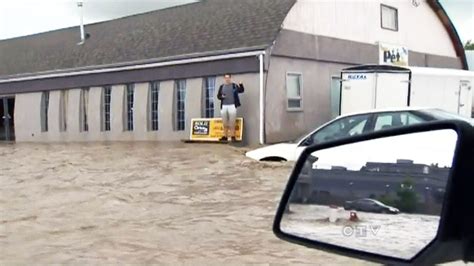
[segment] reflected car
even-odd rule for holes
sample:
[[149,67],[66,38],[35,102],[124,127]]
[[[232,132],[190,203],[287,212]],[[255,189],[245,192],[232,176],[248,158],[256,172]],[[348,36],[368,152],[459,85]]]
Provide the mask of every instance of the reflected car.
[[253,150],[246,153],[246,156],[258,161],[296,161],[304,149],[308,146],[336,140],[357,135],[388,129],[432,121],[447,120],[461,120],[466,121],[474,125],[474,120],[444,111],[440,109],[428,108],[401,108],[403,109],[375,110],[351,114],[340,116],[298,139],[292,142],[275,144]]
[[400,212],[397,208],[386,205],[381,202],[377,201],[377,200],[365,198],[366,199],[362,199],[351,201],[346,201],[344,204],[344,209],[347,210],[351,210],[367,212],[380,213],[394,214],[398,214]]

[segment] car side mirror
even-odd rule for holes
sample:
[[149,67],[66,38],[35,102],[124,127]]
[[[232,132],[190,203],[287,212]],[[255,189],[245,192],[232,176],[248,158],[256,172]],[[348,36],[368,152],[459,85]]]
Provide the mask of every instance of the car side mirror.
[[282,198],[274,220],[273,230],[276,236],[287,241],[351,257],[387,264],[434,264],[458,260],[471,261],[474,248],[474,212],[472,190],[474,183],[472,176],[474,169],[474,127],[462,121],[444,121],[421,124],[357,136],[306,148],[296,163]]
[[314,140],[313,140],[312,136],[309,136],[303,140],[300,145],[301,146],[310,146],[314,144]]

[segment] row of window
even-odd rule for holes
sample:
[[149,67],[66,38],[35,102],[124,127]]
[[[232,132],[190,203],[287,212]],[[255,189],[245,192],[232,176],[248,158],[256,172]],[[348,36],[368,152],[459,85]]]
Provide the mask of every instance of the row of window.
[[[175,85],[173,107],[173,127],[175,131],[184,131],[186,122],[186,80],[176,80]],[[160,85],[159,81],[149,82],[148,101],[148,129],[151,131],[159,131],[159,91]],[[125,131],[134,131],[134,119],[135,91],[134,84],[127,84],[125,93],[124,104],[124,119],[123,123]],[[101,131],[111,131],[111,110],[112,90],[111,86],[103,86],[101,96],[101,104],[100,108],[101,114]],[[214,111],[215,104],[214,100],[216,81],[216,77],[208,77],[203,79],[204,99],[203,115],[207,118],[214,118]],[[89,130],[88,112],[89,102],[89,88],[85,88],[81,89],[79,109],[80,117],[79,121],[81,133]],[[61,91],[59,106],[60,110],[59,117],[59,127],[62,132],[67,131],[67,126],[68,90]],[[49,90],[42,93],[40,117],[42,132],[48,132]]]
[[[179,131],[185,130],[185,122],[186,112],[185,108],[186,96],[186,80],[176,80],[175,85],[174,109],[173,122],[174,130]],[[287,105],[288,110],[293,111],[302,110],[302,74],[298,73],[287,73],[286,79]],[[155,131],[159,130],[159,90],[160,86],[159,82],[149,82],[149,94],[148,111],[149,115],[148,124],[149,131]],[[203,107],[203,117],[210,118],[214,117],[215,109],[216,77],[208,77],[203,79],[204,98]],[[111,131],[111,106],[112,90],[111,86],[105,86],[102,88],[101,101],[101,131]],[[134,106],[134,84],[126,84],[125,103],[124,130],[133,132],[134,128],[133,114]],[[88,118],[89,94],[89,88],[82,88],[80,98],[80,131],[85,132],[89,131]],[[60,131],[67,131],[67,90],[63,90],[60,96]],[[48,121],[49,91],[44,91],[42,96],[41,125],[42,132],[48,132]]]

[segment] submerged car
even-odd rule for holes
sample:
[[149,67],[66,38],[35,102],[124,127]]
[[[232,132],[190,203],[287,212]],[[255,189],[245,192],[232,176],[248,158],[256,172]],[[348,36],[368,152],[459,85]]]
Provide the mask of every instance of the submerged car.
[[359,199],[354,201],[346,201],[344,205],[344,209],[347,210],[351,210],[367,212],[380,213],[398,214],[400,212],[397,208],[386,205],[379,201],[372,199],[367,198],[363,199]]
[[473,120],[438,109],[430,108],[403,108],[401,109],[379,110],[374,110],[356,113],[340,116],[316,129],[293,142],[276,144],[260,148],[247,152],[246,156],[255,160],[262,161],[295,161],[306,147],[315,144],[320,144],[324,142],[336,140],[347,137],[387,129],[417,124],[425,122],[440,120],[462,120],[473,124]]

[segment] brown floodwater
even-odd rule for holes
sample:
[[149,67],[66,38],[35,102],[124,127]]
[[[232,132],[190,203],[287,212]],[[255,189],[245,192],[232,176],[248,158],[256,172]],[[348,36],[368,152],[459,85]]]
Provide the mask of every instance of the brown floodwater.
[[367,263],[284,242],[276,238],[271,231],[273,216],[280,197],[292,167],[291,163],[257,163],[245,157],[243,148],[214,144],[152,143],[140,142],[136,143],[40,144],[0,144],[0,265],[61,263],[66,264],[102,264],[106,263],[137,264],[163,263],[168,264],[207,264],[212,263],[251,264],[257,263],[296,264],[343,264],[350,265]]

